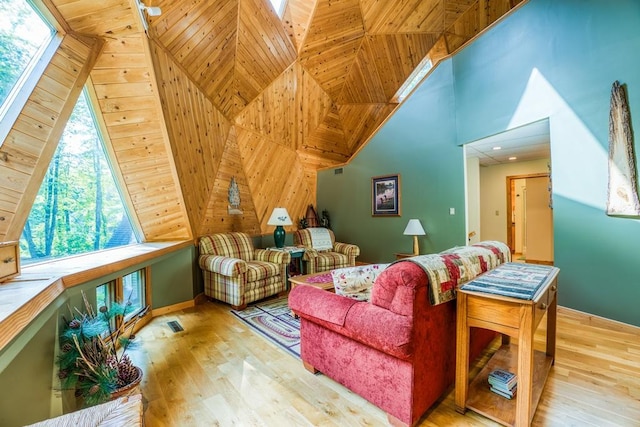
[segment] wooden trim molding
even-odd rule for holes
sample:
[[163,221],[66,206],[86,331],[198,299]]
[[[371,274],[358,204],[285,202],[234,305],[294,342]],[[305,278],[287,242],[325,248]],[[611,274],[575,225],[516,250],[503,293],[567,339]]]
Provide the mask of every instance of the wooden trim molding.
[[185,241],[144,243],[87,254],[35,265],[23,267],[20,275],[0,285],[0,352],[68,288],[82,284],[138,264],[144,263],[195,244],[191,239]]

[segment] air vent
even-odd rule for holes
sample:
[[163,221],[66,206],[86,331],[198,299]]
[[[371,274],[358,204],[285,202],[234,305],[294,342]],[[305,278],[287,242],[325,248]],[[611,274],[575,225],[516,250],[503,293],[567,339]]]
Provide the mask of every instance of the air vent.
[[343,168],[338,168],[334,170],[334,174],[336,175],[344,173],[343,172]]
[[182,331],[184,331],[183,327],[180,325],[178,321],[171,321],[167,322],[167,323],[170,328],[171,328],[174,333]]

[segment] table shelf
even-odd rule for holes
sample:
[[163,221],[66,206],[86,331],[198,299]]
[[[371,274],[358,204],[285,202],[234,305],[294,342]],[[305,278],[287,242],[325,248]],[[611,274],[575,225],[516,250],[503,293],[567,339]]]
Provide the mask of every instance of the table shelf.
[[[514,426],[516,418],[516,405],[519,393],[512,399],[507,399],[490,391],[488,380],[489,373],[496,369],[504,369],[517,374],[517,363],[518,349],[516,344],[502,345],[481,371],[474,379],[469,386],[469,396],[467,400],[466,407],[486,417],[506,426]],[[540,351],[534,351],[532,395],[532,407],[536,407],[542,394],[547,377],[553,363],[553,358]]]

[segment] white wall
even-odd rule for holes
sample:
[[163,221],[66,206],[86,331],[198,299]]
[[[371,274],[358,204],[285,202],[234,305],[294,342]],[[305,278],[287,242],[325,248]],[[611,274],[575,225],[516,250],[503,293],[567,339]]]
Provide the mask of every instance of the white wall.
[[474,236],[467,239],[467,244],[472,244],[480,241],[480,231],[481,227],[480,218],[480,172],[479,159],[475,157],[470,158],[466,158],[466,220],[467,218],[466,231],[468,237],[469,233],[475,232]]
[[503,242],[507,242],[507,220],[506,216],[507,212],[507,196],[506,177],[539,173],[549,173],[549,159],[513,163],[484,167],[480,167],[480,236],[481,240],[498,240]]

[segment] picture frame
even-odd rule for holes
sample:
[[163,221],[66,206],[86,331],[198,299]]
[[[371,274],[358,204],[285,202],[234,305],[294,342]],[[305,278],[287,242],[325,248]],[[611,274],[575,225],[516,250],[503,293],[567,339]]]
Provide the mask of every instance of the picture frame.
[[392,174],[394,175],[377,176],[371,178],[372,194],[372,216],[401,216],[400,201],[401,203],[400,188],[400,174]]

